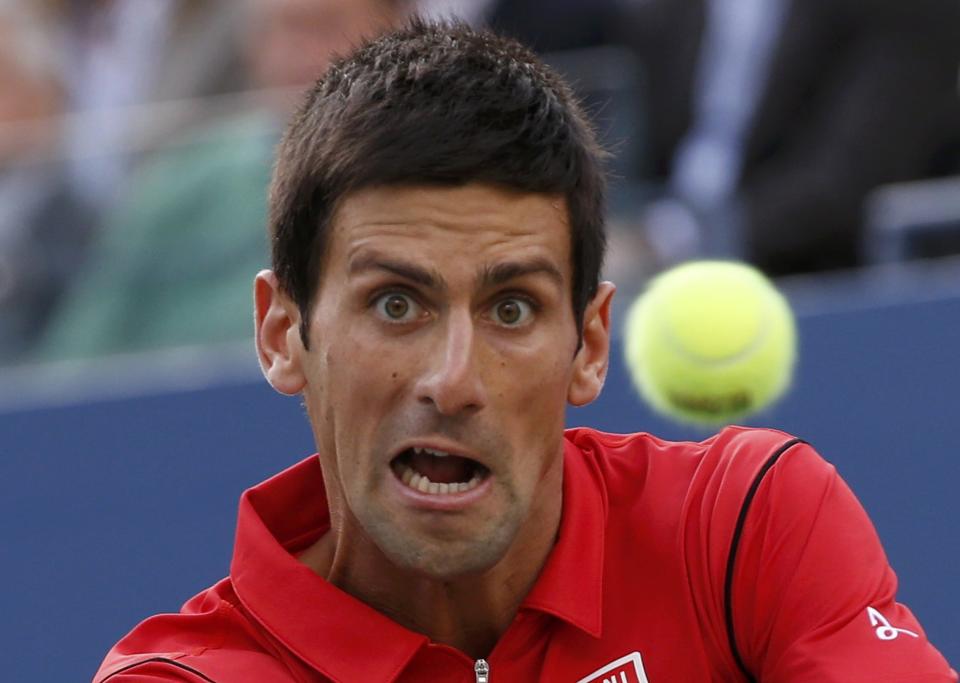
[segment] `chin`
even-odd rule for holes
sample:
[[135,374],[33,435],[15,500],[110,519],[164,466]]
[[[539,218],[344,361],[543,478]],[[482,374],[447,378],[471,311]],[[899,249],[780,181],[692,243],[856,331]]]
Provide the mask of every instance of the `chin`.
[[506,553],[509,544],[500,539],[487,539],[470,543],[459,541],[444,543],[430,542],[422,544],[409,539],[399,544],[389,543],[381,549],[392,564],[401,569],[428,579],[443,581],[449,581],[483,574],[499,563]]
[[484,574],[498,563],[500,558],[492,558],[461,555],[456,557],[445,557],[423,558],[414,565],[409,567],[409,570],[424,578],[437,581],[448,582]]

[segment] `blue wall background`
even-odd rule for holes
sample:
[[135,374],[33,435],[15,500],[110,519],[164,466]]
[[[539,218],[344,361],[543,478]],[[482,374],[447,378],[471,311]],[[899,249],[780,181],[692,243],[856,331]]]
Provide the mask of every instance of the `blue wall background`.
[[[312,440],[298,401],[275,395],[256,374],[255,363],[248,353],[242,374],[209,372],[213,361],[203,355],[166,373],[161,359],[131,359],[121,366],[99,366],[89,377],[47,386],[44,373],[19,372],[0,375],[0,532],[4,548],[0,570],[4,587],[0,620],[0,648],[5,653],[4,681],[88,681],[108,647],[142,618],[154,612],[176,611],[187,598],[222,577],[228,569],[237,499],[242,490],[312,452]],[[785,284],[800,317],[801,354],[795,386],[786,399],[752,423],[779,427],[804,437],[837,466],[870,512],[901,581],[900,598],[917,613],[934,642],[955,666],[960,662],[960,583],[955,579],[960,559],[956,490],[960,472],[957,423],[960,413],[960,270],[942,277],[903,281],[843,279]],[[613,431],[649,431],[672,438],[700,438],[704,435],[653,416],[628,387],[617,347],[604,396],[591,407],[571,411],[570,422]],[[152,365],[166,381],[138,388],[135,367]]]

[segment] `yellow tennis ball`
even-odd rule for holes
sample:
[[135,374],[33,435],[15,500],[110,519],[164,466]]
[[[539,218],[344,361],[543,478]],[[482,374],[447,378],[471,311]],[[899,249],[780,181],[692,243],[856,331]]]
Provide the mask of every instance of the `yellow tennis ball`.
[[681,421],[712,425],[734,422],[768,406],[783,394],[791,382],[796,352],[795,320],[785,299],[761,272],[745,264],[722,261],[698,261],[682,264],[655,277],[628,310],[625,334],[625,357],[634,383],[653,408]]

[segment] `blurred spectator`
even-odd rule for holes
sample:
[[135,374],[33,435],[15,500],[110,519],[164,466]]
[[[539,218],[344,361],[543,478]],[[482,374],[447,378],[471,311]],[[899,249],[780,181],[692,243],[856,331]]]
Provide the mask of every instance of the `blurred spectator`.
[[922,177],[932,172],[938,148],[954,136],[958,125],[958,66],[960,62],[960,3],[952,0],[716,0],[631,0],[624,36],[641,56],[647,74],[650,140],[654,166],[668,188],[667,197],[651,206],[646,216],[648,236],[663,263],[701,255],[743,256],[775,275],[853,266],[859,264],[863,199],[869,190],[885,182]]
[[622,14],[619,0],[552,0],[548,3],[531,0],[421,0],[420,12],[429,17],[437,18],[456,17],[475,25],[483,24],[518,39],[542,53],[604,45],[614,41],[620,28],[617,20]]
[[56,161],[64,99],[61,76],[62,55],[58,53],[52,29],[25,3],[6,0],[0,3],[0,363],[13,361],[26,351],[40,333],[53,307],[77,268],[90,231],[91,212],[70,190],[61,164]]
[[511,36],[532,47],[575,88],[579,100],[591,117],[602,145],[614,152],[608,166],[611,178],[609,199],[612,212],[622,214],[634,213],[644,199],[643,191],[638,192],[637,182],[646,166],[642,151],[645,134],[643,123],[642,73],[638,61],[622,40],[623,0],[553,0],[546,4],[537,0],[420,0],[418,12],[430,19],[455,18]]
[[177,121],[168,117],[139,119],[146,113],[138,105],[230,92],[234,92],[246,86],[237,49],[236,34],[243,16],[234,0],[39,0],[38,4],[60,23],[63,43],[69,57],[66,63],[67,107],[75,115],[70,118],[65,142],[71,167],[71,178],[80,194],[100,207],[113,200],[131,160],[132,145],[155,144],[176,129]]
[[116,213],[112,215],[79,285],[63,306],[38,355],[44,359],[79,357],[170,346],[234,340],[252,335],[252,277],[269,262],[266,234],[266,195],[275,144],[299,89],[322,74],[335,54],[348,52],[364,36],[377,34],[405,17],[404,0],[247,0],[249,13],[243,49],[257,92],[236,104],[240,112],[226,121],[188,134],[175,145],[156,154],[129,185]]
[[[747,258],[774,275],[854,266],[860,264],[864,197],[877,185],[957,169],[943,163],[942,149],[960,132],[958,77],[960,66],[960,3],[952,0],[746,0],[567,0],[546,4],[532,0],[425,0],[424,7],[432,16],[454,15],[504,30],[544,51],[576,49],[609,42],[629,46],[639,59],[645,104],[639,108],[634,134],[645,139],[613,148],[629,155],[631,146],[643,155],[635,164],[618,162],[616,170],[647,170],[654,186],[626,185],[643,202],[651,192],[662,197],[647,206],[640,219],[646,254],[612,254],[612,261],[644,262],[655,268],[698,255]],[[616,119],[617,101],[609,108],[593,107],[595,115]],[[572,80],[587,92],[594,87],[574,74]],[[600,121],[601,134],[612,121]]]

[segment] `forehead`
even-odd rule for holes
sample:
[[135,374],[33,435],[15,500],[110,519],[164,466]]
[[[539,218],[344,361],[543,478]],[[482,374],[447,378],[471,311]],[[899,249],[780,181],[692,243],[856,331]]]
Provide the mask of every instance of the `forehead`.
[[327,266],[335,270],[370,251],[398,253],[409,257],[431,259],[440,268],[469,268],[511,258],[532,257],[551,260],[567,279],[570,269],[570,230],[566,203],[562,196],[531,193],[521,193],[485,184],[470,184],[456,187],[410,186],[370,188],[353,193],[343,199],[334,215],[327,250]]

